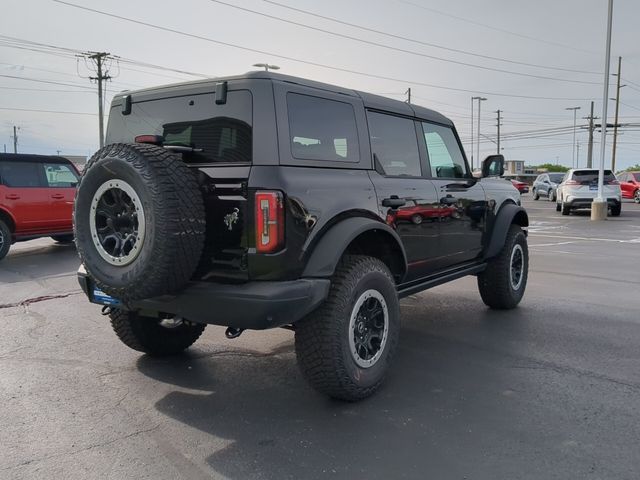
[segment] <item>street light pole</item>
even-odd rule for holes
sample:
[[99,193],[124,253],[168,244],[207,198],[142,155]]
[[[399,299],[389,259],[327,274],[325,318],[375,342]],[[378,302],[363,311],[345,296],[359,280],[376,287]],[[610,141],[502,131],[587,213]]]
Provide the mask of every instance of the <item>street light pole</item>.
[[480,133],[481,111],[481,102],[487,100],[487,98],[486,98],[478,96],[476,97],[472,97],[472,101],[477,99],[478,101],[478,112],[477,135],[477,148],[476,157],[479,165],[480,163]]
[[[572,168],[574,165],[575,158],[576,130],[576,116],[577,110],[578,110],[582,107],[576,106],[578,107],[569,107],[564,109],[567,110],[573,110],[574,120],[573,127],[572,158]],[[576,163],[576,169],[577,167],[577,161]]]
[[608,92],[610,72],[611,37],[613,10],[613,0],[609,0],[608,5],[608,18],[607,25],[606,48],[602,108],[602,117],[601,140],[600,147],[600,160],[598,182],[598,192],[597,197],[593,202],[591,206],[591,220],[606,220],[607,212],[607,200],[603,198],[604,169],[604,165],[606,149],[606,132],[607,120]]

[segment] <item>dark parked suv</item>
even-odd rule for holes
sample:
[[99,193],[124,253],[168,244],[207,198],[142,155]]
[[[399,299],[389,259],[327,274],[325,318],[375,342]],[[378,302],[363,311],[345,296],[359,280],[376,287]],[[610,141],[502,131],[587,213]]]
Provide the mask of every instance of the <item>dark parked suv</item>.
[[369,94],[289,76],[262,72],[117,94],[111,105],[106,146],[92,157],[81,180],[75,204],[75,238],[82,262],[78,280],[91,301],[105,306],[117,335],[128,347],[154,355],[178,353],[196,341],[208,323],[227,326],[227,336],[234,339],[245,329],[289,328],[295,331],[295,348],[302,372],[315,388],[333,397],[354,401],[369,395],[381,385],[401,333],[399,298],[469,275],[476,275],[482,300],[492,308],[511,309],[519,303],[524,293],[528,273],[527,214],[520,205],[518,190],[498,177],[503,173],[503,156],[491,156],[483,164],[483,179],[473,178],[453,123],[438,112]]

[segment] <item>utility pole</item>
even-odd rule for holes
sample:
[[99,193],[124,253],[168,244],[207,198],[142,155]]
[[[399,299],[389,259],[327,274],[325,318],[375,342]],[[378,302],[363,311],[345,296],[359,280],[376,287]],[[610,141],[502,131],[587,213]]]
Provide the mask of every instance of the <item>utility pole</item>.
[[471,97],[471,149],[470,147],[471,155],[471,170],[473,173],[474,163],[474,99],[477,97]]
[[579,159],[580,145],[579,140],[576,144],[576,168],[579,168]]
[[411,88],[409,87],[405,93],[407,94],[407,98],[406,103],[411,104]]
[[103,83],[112,78],[109,74],[109,70],[107,64],[107,60],[113,59],[108,52],[88,52],[80,56],[89,59],[93,61],[95,68],[95,76],[89,76],[89,79],[97,82],[98,87],[99,135],[99,142],[101,149],[104,145],[104,116]]
[[496,113],[497,113],[497,154],[500,154],[500,137],[501,117],[501,110],[498,109]]
[[595,102],[591,101],[590,112],[589,116],[584,118],[589,120],[589,125],[588,129],[589,133],[588,145],[587,164],[587,168],[592,168],[593,143],[594,119],[599,118],[594,116],[594,103]]
[[13,128],[13,136],[12,136],[14,148],[14,154],[17,154],[18,139],[17,130],[21,129],[20,128],[14,125]]
[[614,127],[613,137],[612,158],[612,165],[611,170],[615,175],[616,151],[617,141],[618,125],[619,103],[620,98],[621,78],[621,62],[622,58],[620,55],[618,58],[617,89],[616,100],[615,112]]
[[476,157],[478,161],[478,164],[480,164],[480,133],[481,111],[481,102],[487,100],[487,98],[486,98],[478,96],[476,97],[472,97],[472,100],[478,100],[478,113],[477,136],[477,152]]

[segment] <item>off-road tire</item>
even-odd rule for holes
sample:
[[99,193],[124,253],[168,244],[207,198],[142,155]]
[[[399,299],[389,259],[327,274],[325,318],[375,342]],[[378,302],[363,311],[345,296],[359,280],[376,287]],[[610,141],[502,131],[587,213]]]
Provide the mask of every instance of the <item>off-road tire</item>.
[[534,188],[532,192],[533,196],[533,200],[535,200],[535,201],[539,200],[539,194],[537,190],[535,189]]
[[[79,255],[90,276],[100,290],[116,298],[126,301],[156,296],[176,292],[189,281],[199,263],[203,248],[205,235],[205,216],[203,200],[195,175],[176,154],[160,147],[142,144],[113,144],[100,149],[90,160],[80,181],[77,191],[74,212],[74,231]],[[145,218],[145,234],[140,246],[139,253],[130,264],[114,266],[102,257],[93,241],[90,223],[94,221],[90,213],[93,197],[102,184],[111,180],[121,180],[128,183],[140,198]]]
[[9,228],[6,223],[0,220],[0,260],[2,260],[8,253],[10,249],[12,240],[11,237],[11,232]]
[[70,235],[55,235],[51,236],[51,239],[58,243],[65,244],[69,244],[73,242],[74,241],[74,237],[71,233]]
[[178,354],[192,345],[201,335],[207,325],[187,322],[175,327],[165,327],[160,324],[160,319],[140,316],[136,313],[113,308],[110,314],[112,328],[123,343],[132,349],[155,356],[161,356]]
[[[298,363],[303,375],[316,390],[331,397],[346,401],[357,401],[372,395],[382,384],[397,347],[400,328],[400,315],[398,298],[393,277],[386,265],[378,259],[366,256],[355,255],[343,257],[332,278],[329,296],[322,306],[295,325],[295,346]],[[369,289],[374,289],[383,296],[388,308],[388,335],[379,358],[373,365],[363,368],[356,363],[349,346],[349,324],[353,309],[359,297]]]
[[[507,234],[503,248],[497,256],[489,260],[487,268],[478,275],[478,288],[483,301],[490,308],[503,310],[515,308],[520,302],[526,288],[528,272],[528,256],[527,239],[522,229],[518,225],[512,224]],[[511,257],[516,245],[520,246],[524,263],[520,285],[517,289],[513,288],[510,275],[511,267]]]
[[612,206],[611,209],[611,216],[616,217],[620,216],[621,214],[622,206],[620,205],[616,205],[618,206]]

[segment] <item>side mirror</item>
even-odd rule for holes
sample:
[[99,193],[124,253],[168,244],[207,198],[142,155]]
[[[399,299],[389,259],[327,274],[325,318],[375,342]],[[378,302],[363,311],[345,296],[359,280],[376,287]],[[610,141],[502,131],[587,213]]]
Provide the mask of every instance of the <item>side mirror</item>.
[[485,158],[485,159],[482,163],[482,178],[493,176],[504,176],[504,156],[500,154],[492,155]]

